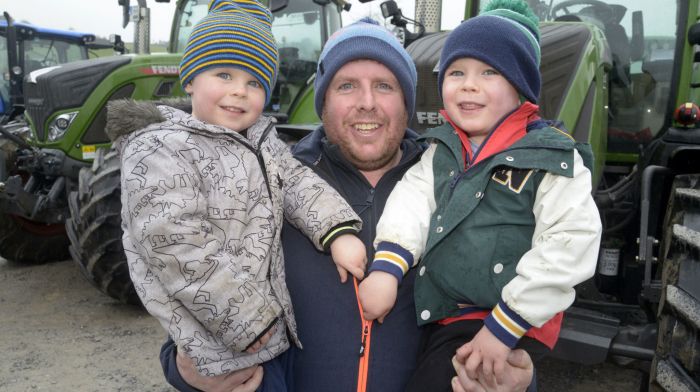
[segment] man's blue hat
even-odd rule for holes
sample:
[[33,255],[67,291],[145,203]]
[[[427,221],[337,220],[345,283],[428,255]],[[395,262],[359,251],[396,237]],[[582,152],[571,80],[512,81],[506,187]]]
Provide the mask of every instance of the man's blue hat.
[[397,38],[371,18],[365,18],[334,33],[326,43],[318,61],[317,71],[314,84],[315,90],[315,108],[318,115],[322,114],[326,90],[337,71],[348,62],[365,59],[377,61],[391,70],[401,86],[409,118],[413,116],[415,108],[415,88],[417,81],[417,75],[414,63],[411,58]]

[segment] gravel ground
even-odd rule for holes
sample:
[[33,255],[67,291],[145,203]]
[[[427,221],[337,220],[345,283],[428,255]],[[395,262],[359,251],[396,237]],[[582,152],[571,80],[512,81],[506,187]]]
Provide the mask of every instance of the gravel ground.
[[[158,323],[140,308],[122,305],[97,291],[82,276],[72,261],[67,261],[37,265],[24,265],[0,259],[0,351],[4,356],[0,370],[0,391],[123,391],[166,392],[175,391],[164,382],[158,361],[159,348],[165,336]],[[589,367],[558,361],[546,360],[538,367],[539,391],[593,392],[638,391],[641,373],[607,364]]]

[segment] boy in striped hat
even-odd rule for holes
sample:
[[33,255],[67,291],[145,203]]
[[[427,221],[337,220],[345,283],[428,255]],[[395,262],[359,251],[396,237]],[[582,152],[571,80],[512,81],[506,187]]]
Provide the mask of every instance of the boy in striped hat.
[[360,299],[368,318],[382,318],[391,310],[398,286],[407,270],[420,261],[414,292],[418,325],[425,325],[416,372],[409,384],[409,391],[448,391],[456,366],[465,366],[470,378],[503,381],[506,359],[512,348],[525,348],[535,360],[556,344],[564,310],[572,304],[575,296],[574,286],[594,275],[601,232],[600,216],[591,196],[591,174],[587,166],[593,157],[589,146],[575,142],[557,123],[539,118],[537,102],[540,89],[540,54],[538,20],[523,0],[495,0],[478,16],[464,22],[449,34],[441,53],[438,79],[446,123],[422,136],[430,143],[420,162],[413,166],[395,187],[377,227],[376,252],[367,277],[360,285]]
[[134,285],[147,310],[158,319],[177,344],[178,350],[191,358],[202,375],[220,375],[262,363],[265,371],[262,390],[285,390],[287,351],[290,339],[299,346],[292,306],[286,286],[280,234],[284,218],[302,231],[320,251],[330,251],[344,282],[348,273],[363,278],[366,249],[357,236],[362,221],[338,193],[302,163],[293,158],[286,144],[277,137],[273,119],[262,115],[277,77],[278,51],[271,30],[271,13],[256,0],[211,0],[208,14],[193,28],[180,65],[180,79],[192,102],[192,115],[172,107],[132,101],[110,107],[110,122],[132,122],[111,131],[122,162],[123,240]]

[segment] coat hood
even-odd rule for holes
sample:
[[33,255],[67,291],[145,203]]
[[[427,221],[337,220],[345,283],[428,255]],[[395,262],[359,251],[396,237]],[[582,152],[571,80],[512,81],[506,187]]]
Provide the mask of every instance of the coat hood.
[[259,145],[263,137],[267,134],[266,130],[275,123],[275,119],[271,117],[261,116],[246,131],[245,136],[225,127],[204,122],[194,117],[190,113],[192,108],[189,99],[175,99],[159,101],[138,101],[130,99],[122,99],[109,102],[107,106],[107,122],[105,131],[110,139],[115,143],[117,150],[121,150],[121,146],[126,139],[124,136],[132,136],[138,133],[156,130],[181,131],[211,137],[229,136],[245,144]]
[[190,99],[180,99],[170,99],[157,102],[151,101],[138,101],[131,99],[124,99],[114,100],[107,103],[107,114],[106,127],[105,131],[110,140],[114,141],[120,136],[125,135],[144,128],[150,125],[163,122],[167,120],[158,108],[158,105],[166,105],[190,114],[192,108]]

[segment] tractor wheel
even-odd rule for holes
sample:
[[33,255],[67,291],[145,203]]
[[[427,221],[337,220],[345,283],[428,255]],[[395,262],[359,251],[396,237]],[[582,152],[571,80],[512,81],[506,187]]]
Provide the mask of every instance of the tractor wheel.
[[141,304],[129,275],[129,270],[122,244],[120,185],[120,162],[116,151],[108,149],[98,149],[93,164],[90,168],[84,168],[80,170],[78,190],[69,194],[69,205],[71,216],[66,222],[66,230],[70,239],[70,253],[85,277],[102,292],[123,303],[134,304]]
[[32,221],[18,216],[7,214],[0,214],[0,257],[12,261],[24,263],[41,263],[53,261],[67,260],[70,256],[68,249],[69,242],[63,224],[45,224]]
[[664,237],[660,251],[663,260],[662,283],[663,290],[658,313],[659,319],[657,347],[650,374],[650,391],[700,391],[700,383],[700,174],[677,176],[674,181],[664,224]]

